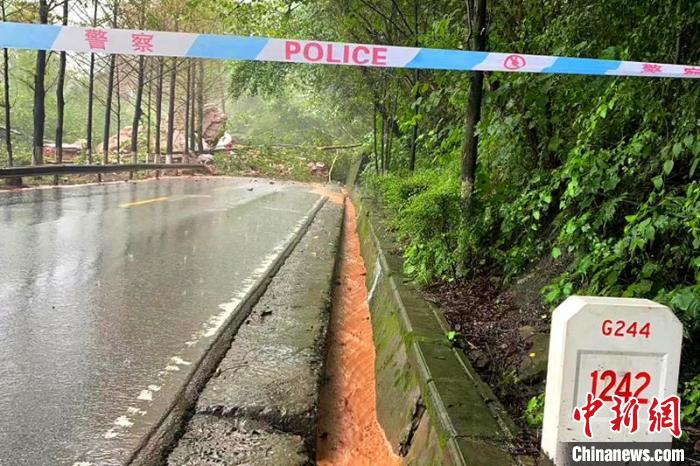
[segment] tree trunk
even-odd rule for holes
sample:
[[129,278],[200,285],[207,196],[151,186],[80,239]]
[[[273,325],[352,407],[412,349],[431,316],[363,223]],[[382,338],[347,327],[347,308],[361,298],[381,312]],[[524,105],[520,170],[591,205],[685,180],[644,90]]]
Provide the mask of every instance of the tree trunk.
[[[33,150],[32,165],[43,165],[44,130],[45,120],[45,95],[46,51],[41,50],[37,52],[34,84],[33,129]],[[39,0],[39,24],[48,24],[49,10],[47,0]]]
[[[467,221],[472,209],[478,152],[478,137],[475,131],[481,117],[481,107],[483,96],[483,89],[484,73],[480,71],[472,72],[465,127],[465,133],[461,169],[461,193],[464,219]],[[473,21],[471,27],[473,39],[473,51],[484,51],[486,47],[487,36],[486,25],[486,0],[468,0],[473,2]]]
[[188,155],[190,144],[190,120],[191,116],[190,109],[190,102],[192,98],[191,94],[191,90],[192,72],[191,66],[187,65],[187,74],[185,102],[185,117],[184,126],[185,134],[184,132],[185,140],[184,155],[185,163],[187,163]]
[[[106,101],[105,117],[103,129],[103,154],[102,165],[109,165],[109,157],[111,130],[112,107],[115,81],[115,72],[117,63],[116,59],[116,55],[111,55],[110,60],[107,90]],[[117,29],[118,2],[114,2],[112,26]]]
[[119,58],[115,54],[116,63],[115,67],[116,77],[116,91],[117,109],[116,113],[117,135],[117,145],[116,150],[117,160],[117,164],[121,164],[121,77],[118,64]]
[[[131,145],[131,164],[138,164],[138,146],[139,128],[143,112],[143,96],[145,77],[145,63],[146,65],[145,56],[141,55],[138,60],[138,68],[137,85],[135,107],[132,124]],[[139,28],[143,30],[145,23],[145,11],[147,0],[141,2],[141,8],[139,22]],[[130,175],[130,180],[133,176],[133,171]]]
[[[9,55],[8,50],[6,47],[3,51],[3,73],[4,85],[5,115],[5,136],[6,148],[8,156],[8,164],[11,168],[13,165],[13,157],[11,114],[10,89],[9,60]],[[2,21],[5,22],[6,18],[5,1],[2,0],[1,5]]]
[[385,152],[386,130],[386,121],[384,116],[381,116],[381,127],[380,148],[380,152],[381,172],[384,173],[385,171],[385,159],[386,161]]
[[377,112],[376,105],[373,109],[373,151],[375,166],[375,170],[378,175],[379,173],[378,147],[377,133],[378,131],[377,120]]
[[158,74],[156,88],[156,101],[155,105],[156,107],[155,124],[154,157],[154,163],[160,163],[161,151],[161,136],[162,114],[163,83],[164,77],[164,58],[158,58]]
[[[94,96],[94,85],[95,63],[95,54],[91,52],[90,59],[90,63],[88,87],[88,100],[87,123],[87,141],[88,163],[90,166],[93,162],[93,118]],[[96,27],[97,22],[98,6],[97,0],[93,0],[94,8],[92,26]]]
[[[415,121],[412,130],[410,150],[409,165],[409,171],[415,171],[416,157],[417,157],[418,121]],[[416,116],[420,114],[420,106],[417,102],[420,97],[420,91],[419,87],[420,81],[420,71],[416,69],[415,74],[415,87],[414,98],[415,106],[414,115]]]
[[[409,170],[414,172],[415,168],[417,150],[418,128],[418,121],[416,120],[413,126],[411,139],[409,163]],[[414,83],[415,89],[414,94],[415,116],[419,115],[420,111],[420,107],[417,102],[420,96],[420,71],[416,68],[414,76]],[[414,0],[414,28],[415,40],[414,45],[417,49],[419,46],[419,4],[418,0]]]
[[105,117],[103,131],[103,154],[102,165],[109,165],[109,157],[111,130],[112,107],[114,88],[115,75],[116,59],[116,55],[112,55],[110,58],[109,72],[107,89],[106,102]]
[[151,147],[152,149],[151,141],[151,137],[152,133],[151,129],[152,119],[152,102],[153,80],[153,63],[149,59],[148,72],[148,87],[147,110],[146,114],[147,118],[146,128],[147,132],[146,137],[147,142],[146,159],[146,163],[150,163],[151,157]]
[[145,62],[145,58],[142,54],[139,58],[138,74],[137,83],[136,98],[134,114],[132,126],[131,143],[130,150],[131,148],[131,164],[138,164],[138,141],[139,127],[142,114],[142,105],[144,82]]
[[201,59],[199,62],[199,85],[197,89],[197,128],[198,138],[197,136],[198,150],[201,155],[204,151],[204,85],[204,64]]
[[172,157],[174,149],[174,135],[175,113],[176,90],[177,72],[177,58],[173,58],[172,63],[172,68],[170,76],[169,102],[168,115],[167,135],[166,156],[166,163],[172,163]]
[[[56,156],[56,164],[63,164],[63,146],[64,124],[65,105],[64,90],[66,67],[66,52],[61,52],[60,55],[56,92],[57,106],[57,121],[55,142]],[[68,0],[64,0],[63,5],[62,25],[67,27],[68,21]]]
[[190,126],[189,131],[191,136],[189,141],[190,145],[190,151],[192,154],[196,154],[196,140],[195,136],[196,130],[196,98],[195,100],[197,86],[196,83],[197,82],[196,75],[196,63],[191,60],[190,63],[190,70],[192,77],[190,97],[191,95],[191,101]]
[[386,150],[387,154],[386,167],[387,171],[391,171],[391,164],[393,152],[393,146],[395,137],[398,137],[398,133],[392,130],[396,124],[396,118],[398,107],[398,100],[399,86],[397,81],[395,84],[395,90],[393,98],[393,103],[391,107],[390,114],[390,124],[387,131],[387,146]]

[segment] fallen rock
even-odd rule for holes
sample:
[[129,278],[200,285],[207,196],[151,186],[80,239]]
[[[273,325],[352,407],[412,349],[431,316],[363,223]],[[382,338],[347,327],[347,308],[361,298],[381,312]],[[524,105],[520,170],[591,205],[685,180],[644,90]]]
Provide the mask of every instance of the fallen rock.
[[321,162],[312,162],[307,165],[312,175],[317,176],[327,176],[329,171],[329,170],[326,164]]

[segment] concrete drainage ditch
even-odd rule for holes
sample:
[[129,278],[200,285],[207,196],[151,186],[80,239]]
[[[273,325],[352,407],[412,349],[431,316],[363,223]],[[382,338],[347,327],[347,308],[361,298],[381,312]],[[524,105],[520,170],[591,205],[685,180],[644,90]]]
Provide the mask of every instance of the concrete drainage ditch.
[[[386,251],[392,251],[389,235],[384,235],[358,193],[353,194],[356,215],[355,257],[362,256],[366,273],[355,269],[355,281],[351,282],[336,265],[342,230],[343,202],[327,202],[269,284],[234,337],[230,349],[206,383],[169,453],[160,462],[169,466],[192,466],[232,464],[280,465],[341,464],[489,465],[518,464],[507,448],[516,429],[487,386],[482,382],[462,353],[452,347],[447,338],[448,327],[440,314],[404,283],[400,258]],[[335,288],[360,300],[365,312],[355,315],[351,329],[327,332],[334,279],[340,286]],[[134,464],[157,464],[142,455]],[[364,350],[348,346],[362,344],[357,332],[364,333]],[[343,361],[343,352],[360,354]],[[345,225],[355,229],[354,221],[346,219]]]
[[509,453],[508,444],[516,433],[516,428],[485,383],[481,380],[461,351],[454,349],[447,338],[448,325],[434,307],[422,299],[403,281],[401,258],[388,252],[393,249],[389,235],[383,235],[378,225],[382,224],[373,215],[358,191],[353,194],[363,258],[368,269],[366,284],[371,291],[370,307],[376,354],[377,416],[394,451],[402,456],[407,464],[426,465],[475,465],[494,466],[518,463]]

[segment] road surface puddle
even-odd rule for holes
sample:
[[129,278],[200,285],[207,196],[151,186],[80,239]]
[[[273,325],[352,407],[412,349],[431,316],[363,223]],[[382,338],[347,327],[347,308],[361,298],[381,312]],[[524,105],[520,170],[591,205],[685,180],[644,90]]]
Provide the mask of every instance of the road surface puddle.
[[320,397],[317,448],[317,464],[324,466],[399,465],[402,461],[393,452],[377,419],[376,410],[375,375],[375,354],[365,280],[366,272],[360,250],[359,238],[356,231],[355,209],[348,199],[345,214],[345,231],[342,246],[342,258],[339,271],[340,284],[334,289],[333,306],[328,337],[329,341],[326,368],[327,381],[322,388]]

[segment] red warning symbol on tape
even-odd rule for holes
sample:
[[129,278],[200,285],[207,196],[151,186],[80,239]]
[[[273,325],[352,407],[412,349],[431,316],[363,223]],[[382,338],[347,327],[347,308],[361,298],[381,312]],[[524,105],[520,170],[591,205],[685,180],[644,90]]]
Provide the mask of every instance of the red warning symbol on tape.
[[504,68],[511,70],[517,70],[522,68],[526,65],[526,61],[524,57],[520,55],[513,54],[506,57],[504,61]]

